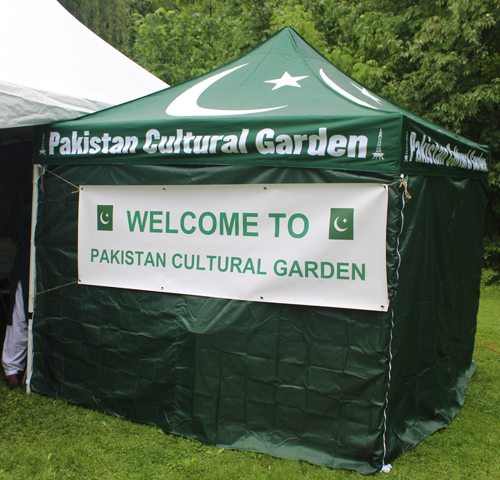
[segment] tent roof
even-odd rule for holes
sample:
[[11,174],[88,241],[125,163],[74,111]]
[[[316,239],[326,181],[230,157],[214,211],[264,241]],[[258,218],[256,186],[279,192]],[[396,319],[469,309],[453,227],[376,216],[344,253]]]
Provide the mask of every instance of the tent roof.
[[0,0],[0,100],[0,129],[41,124],[73,118],[128,101],[168,87],[169,86],[120,53],[89,30],[64,9],[56,0]]
[[[479,173],[487,172],[489,161],[489,149],[469,141],[415,115],[370,91],[334,66],[290,28],[285,28],[247,54],[216,70],[149,96],[69,122],[60,123],[43,130],[47,141],[39,150],[54,156],[49,161],[60,163],[236,164],[329,168],[397,174],[403,172],[402,163],[432,163],[435,172],[440,172],[443,162],[449,160],[451,167],[446,172],[483,169]],[[79,138],[87,135],[95,140],[94,147],[79,148]],[[429,143],[433,145],[431,153],[425,146]],[[462,155],[473,158],[469,163]]]

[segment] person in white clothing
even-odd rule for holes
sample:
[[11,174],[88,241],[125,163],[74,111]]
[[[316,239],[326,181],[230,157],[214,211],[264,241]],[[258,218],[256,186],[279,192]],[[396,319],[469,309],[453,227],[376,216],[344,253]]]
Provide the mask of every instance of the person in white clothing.
[[22,283],[18,281],[15,297],[15,302],[12,314],[12,324],[7,326],[2,357],[2,362],[5,374],[6,383],[9,388],[14,389],[22,388],[22,381],[26,365],[27,346],[28,336],[28,328],[23,299],[23,290]]
[[19,211],[18,218],[18,242],[16,254],[11,274],[11,281],[10,285],[11,293],[10,307],[2,355],[2,364],[5,374],[6,385],[11,389],[19,389],[23,387],[23,379],[26,367],[28,334],[27,315],[28,289],[31,230],[31,202],[27,202]]

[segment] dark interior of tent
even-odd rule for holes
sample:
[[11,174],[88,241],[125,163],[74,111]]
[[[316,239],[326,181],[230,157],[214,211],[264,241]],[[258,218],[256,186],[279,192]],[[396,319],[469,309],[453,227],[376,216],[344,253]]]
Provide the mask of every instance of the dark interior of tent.
[[3,346],[10,301],[10,272],[14,259],[17,236],[16,220],[19,209],[27,201],[31,190],[32,174],[32,127],[5,129],[0,130],[0,192],[0,341]]

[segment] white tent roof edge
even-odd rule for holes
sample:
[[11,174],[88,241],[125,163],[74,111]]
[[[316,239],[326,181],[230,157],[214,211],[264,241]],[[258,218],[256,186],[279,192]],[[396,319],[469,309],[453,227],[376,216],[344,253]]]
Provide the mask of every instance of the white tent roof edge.
[[0,129],[43,124],[77,117],[150,94],[169,86],[126,57],[89,30],[64,9],[56,0],[0,0]]

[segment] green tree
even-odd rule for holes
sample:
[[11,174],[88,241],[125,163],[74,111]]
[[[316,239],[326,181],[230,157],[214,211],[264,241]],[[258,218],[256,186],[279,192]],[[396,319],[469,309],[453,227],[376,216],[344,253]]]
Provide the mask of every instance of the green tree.
[[309,43],[324,55],[328,55],[328,47],[324,33],[318,30],[316,26],[316,21],[313,9],[307,2],[293,3],[282,2],[275,7],[273,16],[270,23],[274,33],[285,27],[291,26]]
[[270,7],[257,0],[247,2],[228,2],[212,0],[201,0],[197,2],[180,1],[174,2],[164,1],[159,9],[142,16],[138,11],[134,15],[134,23],[128,34],[133,38],[131,53],[132,58],[145,68],[171,85],[204,73],[226,63],[243,54],[265,38],[271,28],[270,23],[272,16]]
[[148,14],[144,17],[137,16],[135,22],[135,32],[136,38],[133,50],[133,58],[146,69],[171,85],[181,82],[187,79],[201,74],[229,61],[232,57],[238,54],[238,45],[232,41],[234,28],[237,20],[226,19],[216,16],[211,17],[200,13],[195,9],[171,10],[160,8],[153,13]]
[[122,52],[126,53],[126,46],[127,30],[130,24],[129,7],[129,0],[58,0],[60,4],[81,22],[101,38],[114,47]]

